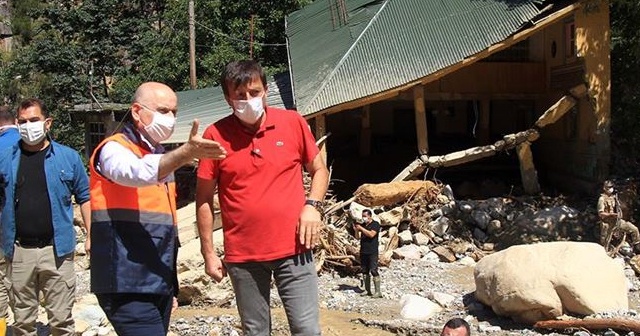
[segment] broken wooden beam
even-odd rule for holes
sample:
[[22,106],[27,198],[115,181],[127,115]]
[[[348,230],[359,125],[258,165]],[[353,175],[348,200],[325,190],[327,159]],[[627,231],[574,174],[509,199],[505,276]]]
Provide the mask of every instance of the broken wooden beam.
[[632,331],[635,333],[640,333],[640,321],[620,318],[605,319],[599,318],[590,318],[588,319],[553,320],[539,321],[534,324],[534,328],[543,329],[554,329],[558,330],[573,329],[602,330],[610,328],[616,330]]
[[543,115],[539,118],[535,124],[536,127],[541,128],[553,123],[554,123],[558,120],[572,108],[576,105],[579,99],[586,95],[587,91],[586,85],[582,84],[575,87],[570,90],[570,94],[564,96],[557,102],[543,113]]
[[530,146],[530,142],[526,141],[517,146],[516,149],[518,156],[520,164],[520,169],[522,182],[524,189],[525,193],[530,194],[537,194],[540,190],[540,186],[538,181],[537,172],[534,165],[533,160],[532,154]]
[[430,189],[434,188],[435,184],[431,181],[414,180],[412,181],[400,181],[387,183],[373,184],[362,184],[354,193],[355,201],[367,207],[372,207],[394,205],[399,203],[403,203],[416,196],[430,195]]
[[492,145],[475,147],[460,151],[455,152],[440,156],[430,156],[425,163],[427,167],[433,167],[433,168],[453,166],[477,160],[483,158],[495,155],[497,151],[496,146]]
[[426,166],[424,161],[420,158],[413,161],[395,177],[392,180],[392,182],[406,180],[414,178],[421,174],[425,170]]

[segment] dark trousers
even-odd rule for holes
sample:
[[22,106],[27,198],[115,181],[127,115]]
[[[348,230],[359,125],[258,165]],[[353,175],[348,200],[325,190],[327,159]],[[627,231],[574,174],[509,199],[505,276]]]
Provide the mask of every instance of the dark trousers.
[[97,294],[98,302],[119,336],[156,336],[166,335],[168,330],[173,300],[172,295],[141,294],[137,293],[114,293],[112,294]]
[[378,267],[378,253],[374,253],[372,254],[361,254],[360,256],[362,272],[365,275],[370,273],[371,275],[375,277],[379,276]]

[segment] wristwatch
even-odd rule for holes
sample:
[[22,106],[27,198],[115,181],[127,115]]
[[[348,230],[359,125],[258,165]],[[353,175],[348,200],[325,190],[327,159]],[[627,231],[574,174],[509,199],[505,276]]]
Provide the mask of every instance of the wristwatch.
[[323,202],[321,201],[309,199],[307,199],[304,204],[313,206],[321,215],[324,215]]

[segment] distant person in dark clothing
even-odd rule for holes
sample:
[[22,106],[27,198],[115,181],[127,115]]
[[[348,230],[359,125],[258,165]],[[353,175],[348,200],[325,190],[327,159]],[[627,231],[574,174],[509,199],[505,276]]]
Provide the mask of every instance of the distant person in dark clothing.
[[443,328],[442,332],[441,332],[440,336],[470,336],[470,327],[469,323],[465,320],[461,318],[453,318],[448,320]]
[[[380,224],[373,220],[371,210],[367,209],[362,211],[363,224],[355,223],[354,226],[354,230],[360,233],[360,259],[366,292],[365,295],[372,296],[375,298],[381,298],[382,296],[380,288],[380,278],[378,270],[378,252]],[[371,289],[371,278],[373,275],[373,278],[375,293],[372,294]]]

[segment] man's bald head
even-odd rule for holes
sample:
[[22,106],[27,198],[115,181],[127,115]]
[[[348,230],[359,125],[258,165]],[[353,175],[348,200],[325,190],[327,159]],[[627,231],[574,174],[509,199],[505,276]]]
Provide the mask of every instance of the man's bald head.
[[175,100],[177,103],[177,96],[171,88],[165,84],[157,82],[145,82],[138,87],[135,93],[133,98],[133,102],[145,104],[152,102],[157,102],[167,100]]
[[165,84],[157,82],[145,82],[139,86],[134,95],[131,107],[131,114],[134,124],[139,129],[143,130],[146,126],[150,125],[154,118],[155,113],[165,114],[170,113],[174,118],[177,114],[178,99],[176,94],[170,87]]

